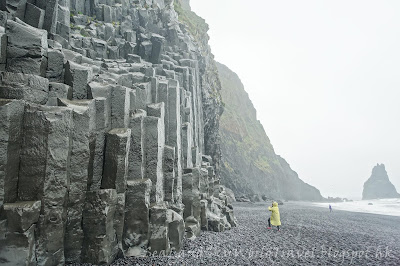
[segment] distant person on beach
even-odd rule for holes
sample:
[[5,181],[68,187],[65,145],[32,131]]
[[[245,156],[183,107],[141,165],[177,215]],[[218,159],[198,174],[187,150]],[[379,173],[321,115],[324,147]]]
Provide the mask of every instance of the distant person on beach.
[[272,205],[272,207],[268,207],[268,210],[271,211],[271,216],[268,220],[268,229],[271,229],[271,223],[273,226],[277,226],[278,231],[280,231],[281,222],[280,219],[280,215],[279,211],[278,204],[277,202],[273,202]]
[[332,207],[329,203],[329,209],[331,213],[332,211]]

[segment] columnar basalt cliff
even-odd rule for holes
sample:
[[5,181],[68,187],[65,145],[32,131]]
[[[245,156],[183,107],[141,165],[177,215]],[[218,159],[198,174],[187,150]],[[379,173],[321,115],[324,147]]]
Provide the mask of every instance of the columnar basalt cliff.
[[193,15],[183,4],[169,0],[2,0],[0,6],[0,134],[0,262],[9,265],[60,265],[66,263],[79,263],[108,264],[118,257],[142,255],[157,252],[167,253],[181,249],[184,236],[194,238],[203,230],[223,231],[236,225],[229,194],[219,182],[220,151],[219,144],[219,118],[222,111],[219,80],[214,60],[209,48],[206,23],[197,17],[197,25],[186,19]]
[[387,173],[384,164],[378,164],[373,168],[371,176],[364,184],[362,198],[364,200],[374,199],[391,198],[400,198],[400,194],[397,192],[395,187],[390,181]]
[[217,64],[222,86],[221,94],[225,105],[225,109],[221,119],[221,125],[220,129],[221,139],[222,160],[221,169],[221,177],[222,183],[233,190],[238,197],[244,196],[253,200],[270,199],[305,200],[314,201],[324,200],[318,189],[302,181],[297,174],[283,158],[276,154],[272,145],[262,125],[257,119],[256,111],[238,76],[227,67],[221,64]]

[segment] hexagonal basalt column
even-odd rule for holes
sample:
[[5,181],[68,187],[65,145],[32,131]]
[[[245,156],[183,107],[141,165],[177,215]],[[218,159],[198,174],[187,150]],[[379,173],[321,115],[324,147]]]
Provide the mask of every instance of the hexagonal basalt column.
[[20,155],[22,139],[22,126],[25,102],[17,100],[0,100],[0,177],[0,205],[4,202],[15,202],[17,199],[18,171],[19,172]]
[[116,209],[117,199],[117,194],[115,189],[102,189],[100,190],[87,192],[85,205],[83,215],[83,225],[84,237],[82,254],[83,262],[95,264],[110,264],[115,259],[118,249],[117,244],[116,233],[114,225],[114,217]]

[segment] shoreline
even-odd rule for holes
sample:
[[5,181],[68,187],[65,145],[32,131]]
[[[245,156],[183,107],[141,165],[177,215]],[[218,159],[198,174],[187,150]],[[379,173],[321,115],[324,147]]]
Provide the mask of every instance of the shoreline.
[[[328,209],[329,204],[331,204],[334,211],[343,211],[360,213],[364,213],[380,215],[400,217],[400,199],[395,198],[393,199],[369,200],[363,200],[348,202],[316,202],[296,201],[292,201],[287,203],[292,203],[300,205],[309,206],[326,209]],[[370,202],[373,205],[369,205]]]

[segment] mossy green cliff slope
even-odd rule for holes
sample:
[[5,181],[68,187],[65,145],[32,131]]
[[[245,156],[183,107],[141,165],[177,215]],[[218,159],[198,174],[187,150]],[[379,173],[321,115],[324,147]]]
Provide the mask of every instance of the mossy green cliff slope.
[[217,65],[222,86],[221,94],[225,107],[224,112],[221,117],[220,126],[222,160],[221,165],[221,179],[222,183],[233,190],[237,196],[244,195],[252,195],[257,194],[261,196],[265,195],[269,198],[277,198],[291,200],[321,200],[322,197],[318,189],[302,181],[297,174],[283,158],[276,154],[272,145],[261,123],[257,120],[256,111],[237,74],[224,65],[217,63]]

